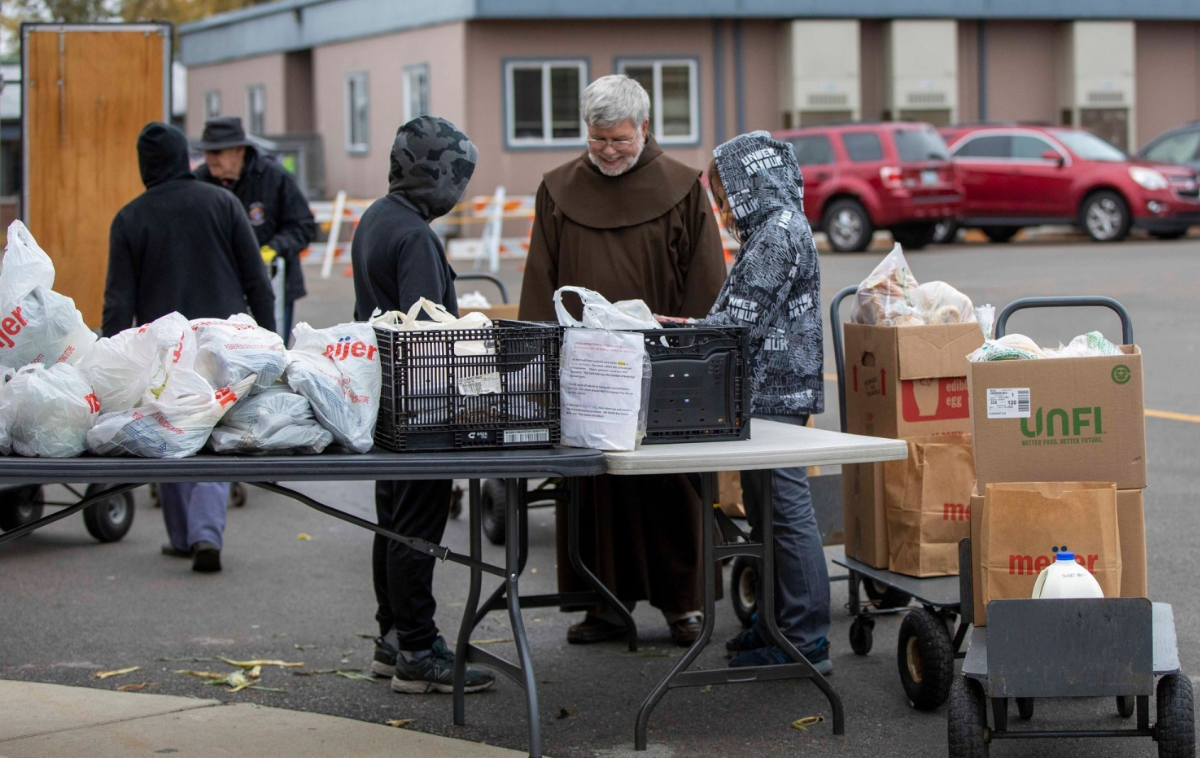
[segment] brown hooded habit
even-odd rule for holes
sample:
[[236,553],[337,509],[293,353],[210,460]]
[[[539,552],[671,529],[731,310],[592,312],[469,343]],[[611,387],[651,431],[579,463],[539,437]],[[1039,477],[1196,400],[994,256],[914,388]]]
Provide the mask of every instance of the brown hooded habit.
[[[715,300],[727,275],[719,233],[699,171],[667,157],[651,135],[638,161],[630,170],[616,177],[604,176],[585,154],[545,174],[537,193],[536,213],[520,300],[520,319],[556,321],[552,297],[558,287],[570,285],[593,288],[611,301],[642,298],[657,315],[703,318]],[[598,476],[593,485],[581,488],[581,551],[583,560],[623,602],[645,600],[666,613],[679,613],[702,609],[700,546],[701,518],[699,498],[683,475],[632,477]],[[587,589],[567,560],[566,512],[559,506],[557,522],[559,587],[562,593]],[[569,310],[579,317],[578,300],[564,298]]]

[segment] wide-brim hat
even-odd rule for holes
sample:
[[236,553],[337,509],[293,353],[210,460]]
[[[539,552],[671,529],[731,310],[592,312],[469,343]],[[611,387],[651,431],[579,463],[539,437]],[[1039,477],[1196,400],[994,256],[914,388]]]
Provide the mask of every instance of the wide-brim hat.
[[206,122],[201,139],[192,146],[196,149],[202,151],[213,151],[240,146],[250,146],[254,143],[247,137],[240,117],[230,116],[211,119]]

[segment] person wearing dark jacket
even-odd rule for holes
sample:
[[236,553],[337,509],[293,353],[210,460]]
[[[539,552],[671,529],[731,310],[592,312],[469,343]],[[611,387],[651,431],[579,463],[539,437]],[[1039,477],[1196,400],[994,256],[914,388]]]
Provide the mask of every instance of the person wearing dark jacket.
[[[803,425],[811,414],[824,412],[823,346],[818,255],[803,208],[803,181],[793,147],[760,131],[739,136],[717,147],[708,177],[726,229],[741,241],[738,256],[705,324],[748,326],[752,417]],[[771,501],[775,566],[775,620],[781,634],[824,675],[832,670],[827,637],[830,624],[830,586],[823,548],[804,467],[742,472],[742,485],[752,531],[759,532],[760,503]],[[754,625],[726,643],[734,667],[790,663],[791,657],[774,642],[761,617]]]
[[[176,310],[189,319],[212,317],[223,318],[249,310],[263,328],[274,329],[274,298],[253,232],[237,199],[225,190],[196,181],[189,167],[187,138],[175,127],[154,121],[142,129],[136,146],[145,192],[120,210],[111,224],[109,260],[102,319],[103,336],[109,337],[132,326],[148,323]],[[192,558],[194,571],[220,572],[220,555],[229,489],[228,483],[160,484],[160,499],[170,541],[162,550],[167,555]]]
[[[369,319],[375,309],[407,311],[421,296],[430,299],[457,316],[454,277],[440,240],[430,227],[431,221],[449,212],[461,199],[476,164],[477,149],[467,136],[445,119],[422,116],[400,127],[392,146],[388,194],[373,203],[360,219],[351,246],[356,320]],[[436,603],[431,590],[435,558],[376,534],[373,549],[373,575],[380,635],[376,640],[372,674],[391,678],[391,690],[405,693],[452,692],[454,656],[439,633],[434,618]],[[376,481],[377,523],[397,533],[440,544],[449,515],[452,481]],[[491,687],[495,677],[490,671],[467,668],[464,688],[469,694]]]
[[242,203],[266,260],[278,255],[285,262],[285,291],[282,324],[278,325],[282,336],[287,342],[292,327],[295,301],[307,295],[299,255],[315,239],[316,225],[309,204],[292,176],[276,161],[262,155],[248,139],[239,117],[220,117],[206,122],[202,139],[195,147],[205,152],[205,164],[194,173],[201,181],[230,189]]

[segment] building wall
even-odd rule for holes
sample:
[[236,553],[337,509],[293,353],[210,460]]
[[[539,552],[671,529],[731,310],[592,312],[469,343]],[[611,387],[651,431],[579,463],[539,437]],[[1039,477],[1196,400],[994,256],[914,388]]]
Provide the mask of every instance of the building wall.
[[1200,119],[1200,24],[1187,22],[1138,22],[1136,33],[1137,145],[1132,147],[1140,147],[1167,130],[1188,121]]
[[860,24],[860,62],[862,119],[869,121],[882,119],[887,108],[887,77],[886,22],[870,20],[863,20]]
[[221,116],[241,116],[244,125],[248,125],[246,86],[261,83],[265,89],[265,131],[269,134],[277,134],[285,131],[285,55],[280,53],[203,66],[194,66],[187,69],[188,94],[185,133],[197,137],[202,133],[205,116],[205,98],[207,91],[220,90]]
[[[650,20],[615,21],[471,22],[468,34],[467,55],[467,99],[470,104],[468,132],[480,149],[480,162],[472,179],[471,194],[489,194],[502,183],[509,194],[533,194],[543,173],[580,154],[584,147],[541,149],[505,149],[503,101],[503,62],[508,59],[586,58],[589,81],[615,72],[618,58],[685,57],[698,60],[700,141],[696,146],[665,147],[667,154],[699,170],[707,166],[716,143],[714,75],[714,23],[706,18],[670,21]],[[778,129],[776,69],[776,22],[753,21],[740,23],[745,128]],[[722,25],[729,29],[722,46],[728,59],[724,79],[726,90],[726,139],[735,135],[737,126],[732,23]]]
[[979,44],[979,30],[981,21],[960,21],[958,25],[957,98],[958,114],[956,119],[964,124],[981,120],[981,110],[979,80],[980,67]]
[[[465,51],[466,24],[458,22],[319,47],[313,50],[313,85],[316,129],[324,139],[326,191],[330,196],[343,189],[352,197],[375,198],[386,192],[392,142],[403,117],[403,71],[405,66],[421,63],[428,63],[430,80],[430,108],[432,113],[452,121],[475,139],[467,123]],[[347,149],[346,75],[355,71],[367,71],[369,103],[367,152],[351,154]],[[474,70],[470,79],[480,79],[481,71]]]
[[312,50],[305,50],[285,54],[285,77],[287,96],[285,107],[285,116],[284,133],[308,133],[315,130],[313,87]]
[[1058,122],[1057,71],[1059,64],[1058,48],[1060,41],[1057,22],[1019,21],[987,21],[986,33],[988,118],[992,120],[1010,120]]

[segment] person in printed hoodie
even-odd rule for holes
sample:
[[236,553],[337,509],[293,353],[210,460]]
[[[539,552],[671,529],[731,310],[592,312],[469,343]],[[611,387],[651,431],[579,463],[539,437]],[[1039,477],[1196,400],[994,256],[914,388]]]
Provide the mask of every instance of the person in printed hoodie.
[[[351,244],[356,320],[369,320],[374,310],[406,311],[423,296],[457,315],[454,274],[439,238],[429,223],[451,211],[463,196],[479,156],[475,144],[448,120],[423,115],[399,127],[391,152],[388,193],[370,206],[360,220]],[[440,634],[434,618],[436,607],[432,586],[436,558],[376,534],[373,549],[373,573],[380,637],[376,639],[372,674],[391,678],[391,690],[404,693],[452,692],[454,655]],[[440,544],[449,517],[452,483],[451,479],[424,481],[377,481],[375,491],[377,523],[397,533]],[[465,692],[479,692],[495,683],[491,671],[468,668],[465,677]]]
[[[750,331],[749,359],[752,383],[752,417],[799,425],[806,424],[810,414],[824,412],[823,348],[818,255],[803,209],[803,181],[792,146],[759,131],[739,136],[717,147],[708,173],[725,228],[741,242],[738,256],[705,324],[747,326]],[[830,623],[830,587],[823,549],[804,467],[743,472],[741,476],[747,514],[754,532],[759,530],[759,505],[766,497],[773,502],[776,620],[780,632],[823,674],[832,671],[827,636]],[[790,656],[773,642],[761,617],[748,629],[726,643],[734,667],[790,663]]]

